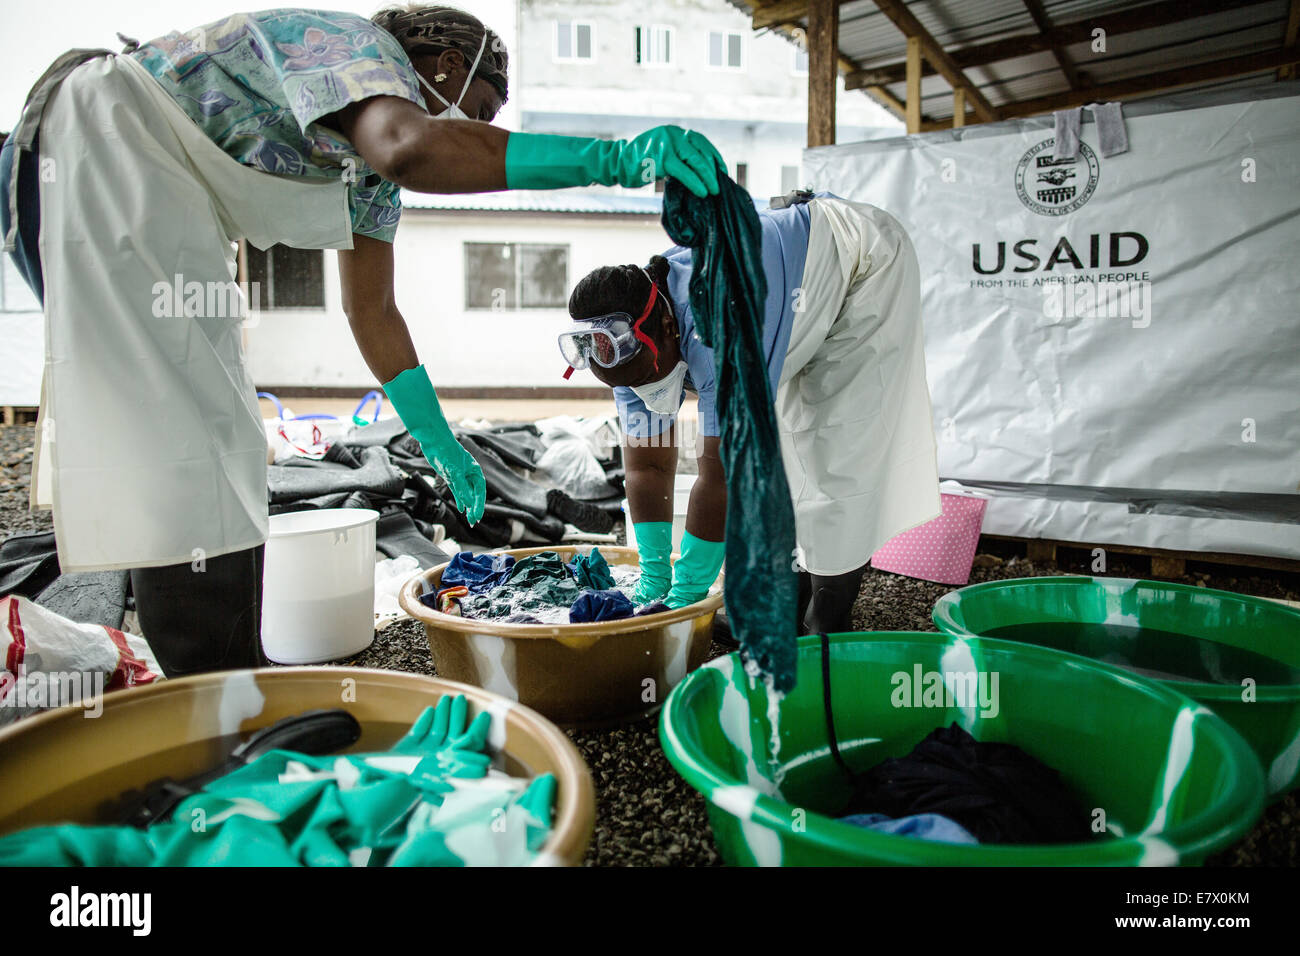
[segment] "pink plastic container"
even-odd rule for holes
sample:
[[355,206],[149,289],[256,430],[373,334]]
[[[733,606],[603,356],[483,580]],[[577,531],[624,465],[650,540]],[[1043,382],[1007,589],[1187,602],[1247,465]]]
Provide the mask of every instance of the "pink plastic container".
[[942,515],[935,519],[892,538],[873,555],[870,563],[877,569],[942,584],[963,585],[968,584],[988,499],[979,496],[942,493],[941,498]]

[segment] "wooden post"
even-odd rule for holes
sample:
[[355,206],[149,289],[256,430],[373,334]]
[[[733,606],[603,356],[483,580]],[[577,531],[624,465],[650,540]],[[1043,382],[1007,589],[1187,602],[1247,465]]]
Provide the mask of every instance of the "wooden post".
[[[874,0],[875,4],[900,30],[910,43],[914,38],[919,45],[918,52],[954,89],[964,87],[980,122],[989,122],[1002,118],[977,87],[973,85],[952,57],[917,18],[904,0]],[[908,132],[918,132],[920,126],[918,101],[915,128]],[[913,72],[909,69],[907,73],[909,79]],[[920,68],[917,72],[919,84]]]
[[921,125],[921,76],[922,72],[921,41],[916,37],[908,37],[906,59],[906,133],[911,134],[919,133]]
[[1056,551],[1056,545],[1054,541],[1041,539],[1029,539],[1026,544],[1027,558],[1032,563],[1053,563],[1057,560]]
[[[1284,35],[1284,47],[1291,47],[1295,45],[1300,34],[1300,0],[1291,0],[1289,7],[1288,19]],[[1297,76],[1295,63],[1282,65],[1277,74],[1278,80],[1294,80]]]
[[838,34],[839,0],[810,0],[808,7],[807,49],[809,60],[807,146],[813,147],[835,144],[836,84],[838,76]]
[[966,106],[965,88],[959,87],[953,90],[953,117],[952,124],[953,128],[961,128],[965,126]]
[[1177,557],[1161,556],[1152,555],[1151,560],[1151,573],[1154,578],[1181,578],[1186,574],[1185,559]]

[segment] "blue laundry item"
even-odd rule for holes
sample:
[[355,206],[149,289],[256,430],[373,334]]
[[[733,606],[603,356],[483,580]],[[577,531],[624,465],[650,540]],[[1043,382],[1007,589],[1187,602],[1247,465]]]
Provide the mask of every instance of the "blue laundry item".
[[[38,242],[40,226],[39,188],[37,174],[40,159],[36,140],[31,151],[19,151],[15,138],[11,135],[0,150],[0,235],[8,235],[11,227],[10,190],[16,187],[16,205],[17,225],[14,238],[15,248],[9,253],[18,272],[39,302],[44,305],[43,279]],[[18,182],[10,183],[16,177]],[[10,293],[16,299],[16,293]]]
[[934,729],[907,756],[888,758],[855,778],[854,793],[845,811],[860,813],[882,813],[891,818],[900,819],[921,814],[938,813],[960,824],[983,844],[1042,844],[1086,842],[1094,838],[1088,813],[1054,770],[1011,743],[978,740],[955,723]]
[[512,555],[487,553],[477,554],[465,551],[455,554],[442,576],[440,588],[464,586],[472,593],[484,593],[502,584],[511,576],[516,560]]
[[602,590],[596,591],[588,590],[582,592],[571,607],[569,617],[570,623],[583,623],[616,620],[634,616],[634,606],[631,600],[618,590]]
[[615,587],[615,582],[606,560],[600,553],[598,548],[593,547],[589,555],[575,554],[574,560],[567,565],[580,587],[596,591],[610,590]]
[[930,813],[919,814],[895,819],[880,813],[869,813],[852,815],[841,818],[841,822],[885,833],[938,842],[958,844],[977,845],[979,841],[966,829],[951,819],[940,814]]
[[511,568],[506,581],[482,593],[470,595],[461,600],[461,613],[465,618],[498,619],[517,613],[536,614],[546,608],[570,608],[580,594],[580,589],[571,572],[557,552],[546,551],[521,559]]
[[662,601],[656,601],[645,605],[635,612],[634,616],[644,616],[671,610],[667,604]]

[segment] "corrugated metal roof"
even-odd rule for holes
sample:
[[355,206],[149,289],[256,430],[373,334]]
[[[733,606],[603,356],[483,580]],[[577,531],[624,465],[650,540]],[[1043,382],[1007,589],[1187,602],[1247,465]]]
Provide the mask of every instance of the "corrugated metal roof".
[[[1223,9],[1149,29],[1108,35],[1105,53],[1094,53],[1087,41],[1064,46],[1062,50],[1086,80],[1085,88],[1227,58],[1279,49],[1282,45],[1290,0],[1268,0],[1243,6],[1225,1]],[[971,46],[1040,33],[1023,0],[909,0],[906,7],[949,53]],[[1052,52],[1042,51],[965,69],[967,76],[994,107],[1069,91],[1070,84]],[[864,70],[897,65],[906,58],[906,41],[900,29],[870,0],[853,0],[840,5],[839,51]],[[1057,26],[1140,9],[1160,0],[1041,0],[1049,22]],[[922,109],[927,121],[952,118],[952,87],[933,73],[922,78]],[[1272,69],[1252,74],[1185,85],[1184,90],[1240,85],[1270,77]],[[884,87],[897,99],[905,100],[905,83],[896,81]],[[763,3],[731,0],[732,5],[750,14]],[[1160,91],[1131,96],[1131,100],[1158,95]],[[795,22],[806,28],[806,16]]]
[[[647,192],[643,195],[614,192],[592,192],[590,187],[555,190],[522,190],[469,194],[427,194],[401,190],[401,205],[407,209],[567,214],[578,215],[629,215],[660,216],[662,209],[662,195]],[[752,196],[756,209],[766,209],[769,203],[768,199]]]
[[418,193],[402,190],[401,201],[404,208],[457,211],[481,211],[605,215],[611,214],[659,216],[662,208],[662,197],[657,194],[638,195],[614,193],[596,193],[574,189],[556,190],[519,190],[502,192],[452,195]]

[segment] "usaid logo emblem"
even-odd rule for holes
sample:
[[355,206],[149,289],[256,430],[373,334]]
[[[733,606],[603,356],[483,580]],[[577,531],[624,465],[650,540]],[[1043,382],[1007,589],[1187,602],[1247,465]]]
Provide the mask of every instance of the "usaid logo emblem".
[[1043,140],[1024,154],[1017,165],[1015,180],[1016,192],[1021,202],[1034,213],[1045,216],[1063,216],[1081,208],[1094,193],[1099,178],[1099,164],[1096,154],[1086,143],[1080,142],[1078,155],[1075,159],[1053,160],[1054,137]]

